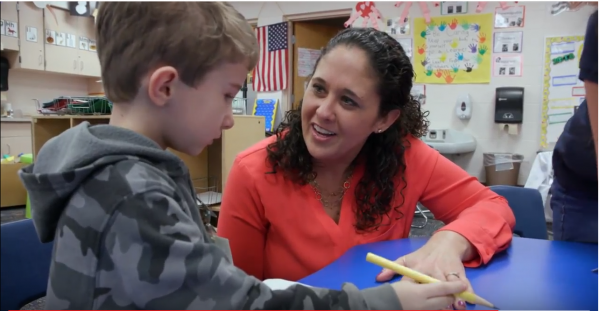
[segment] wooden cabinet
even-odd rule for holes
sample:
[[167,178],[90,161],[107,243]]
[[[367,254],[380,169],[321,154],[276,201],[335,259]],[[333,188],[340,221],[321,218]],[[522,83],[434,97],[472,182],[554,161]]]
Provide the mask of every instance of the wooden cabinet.
[[85,17],[71,16],[69,11],[54,7],[50,10],[37,8],[32,2],[2,2],[2,18],[3,22],[14,20],[18,31],[18,37],[1,36],[4,49],[10,51],[20,51],[7,56],[11,64],[11,69],[44,70],[49,72],[92,77],[101,77],[99,60],[95,48],[95,28],[93,17]]
[[65,10],[54,8],[52,11],[54,14],[45,9],[44,18],[44,31],[43,35],[45,48],[45,70],[50,72],[70,74],[79,74],[78,50],[79,51],[77,36],[80,17],[70,16],[69,12]]
[[[2,1],[0,4],[0,17],[2,21],[2,28],[1,38],[2,46],[3,50],[15,51],[19,51],[19,42],[18,35],[19,37],[18,12],[18,2],[10,2]],[[6,25],[13,25],[9,27]]]
[[15,64],[14,68],[19,68],[33,70],[44,70],[44,10],[34,6],[32,2],[19,2],[19,22],[20,44],[20,50],[19,61]]
[[78,40],[80,39],[87,40],[88,50],[78,50],[79,74],[86,76],[97,77],[101,77],[101,72],[99,60],[96,50],[96,39],[94,19],[91,17],[81,17],[79,20],[79,33]]

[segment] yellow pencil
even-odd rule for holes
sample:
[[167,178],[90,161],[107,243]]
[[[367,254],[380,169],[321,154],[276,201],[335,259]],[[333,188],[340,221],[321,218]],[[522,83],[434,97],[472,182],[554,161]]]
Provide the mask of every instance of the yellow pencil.
[[[367,261],[377,265],[383,268],[389,269],[403,276],[408,277],[420,283],[428,283],[441,282],[436,279],[406,267],[382,257],[376,255],[372,253],[368,253],[366,259]],[[486,300],[482,298],[471,292],[466,291],[455,295],[469,303],[481,305],[497,310],[498,308]]]

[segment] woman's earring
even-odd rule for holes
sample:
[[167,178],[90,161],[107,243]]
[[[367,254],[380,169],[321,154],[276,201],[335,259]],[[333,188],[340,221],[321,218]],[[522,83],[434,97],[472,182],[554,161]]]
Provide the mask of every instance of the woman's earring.
[[377,133],[382,133],[382,131],[383,130],[379,129],[378,128]]

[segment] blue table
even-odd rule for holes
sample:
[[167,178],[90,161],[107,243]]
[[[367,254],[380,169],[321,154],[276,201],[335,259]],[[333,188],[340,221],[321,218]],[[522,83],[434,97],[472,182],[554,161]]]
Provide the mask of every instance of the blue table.
[[[519,238],[514,238],[511,247],[506,251],[496,255],[487,266],[475,269],[466,269],[467,275],[476,293],[494,304],[499,308],[507,310],[598,310],[598,274],[590,271],[598,267],[598,245]],[[340,290],[342,282],[350,282],[361,288],[376,286],[375,277],[381,268],[365,261],[366,253],[371,252],[392,260],[416,250],[425,244],[426,238],[411,238],[356,246],[334,262],[321,270],[299,281],[307,285]],[[483,306],[468,306],[469,309],[485,310]]]

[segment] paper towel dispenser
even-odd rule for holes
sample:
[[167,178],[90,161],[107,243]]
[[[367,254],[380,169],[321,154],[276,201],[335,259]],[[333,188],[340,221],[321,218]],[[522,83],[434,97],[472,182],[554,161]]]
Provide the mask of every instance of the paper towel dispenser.
[[496,89],[495,110],[495,123],[522,123],[523,121],[524,88],[520,87],[501,87]]

